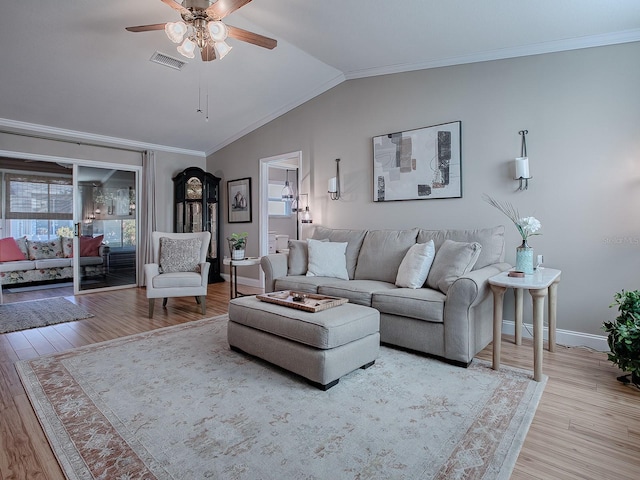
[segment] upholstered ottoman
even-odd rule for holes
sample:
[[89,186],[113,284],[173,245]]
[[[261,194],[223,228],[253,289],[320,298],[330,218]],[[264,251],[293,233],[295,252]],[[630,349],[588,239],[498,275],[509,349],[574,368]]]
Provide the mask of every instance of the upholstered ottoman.
[[317,387],[326,390],[337,384],[342,376],[359,368],[367,368],[373,364],[379,353],[379,312],[372,308],[348,303],[315,313],[303,311],[258,300],[254,295],[231,300],[229,306],[228,341],[232,349],[253,355],[302,376]]

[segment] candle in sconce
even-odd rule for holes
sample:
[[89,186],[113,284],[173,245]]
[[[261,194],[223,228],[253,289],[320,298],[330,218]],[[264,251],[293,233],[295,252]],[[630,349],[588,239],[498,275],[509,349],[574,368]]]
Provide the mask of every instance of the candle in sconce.
[[515,167],[516,171],[515,178],[518,179],[522,178],[525,179],[531,178],[530,175],[529,168],[528,157],[519,157],[515,159]]
[[328,192],[333,193],[337,192],[337,182],[336,177],[333,177],[329,179],[328,186]]

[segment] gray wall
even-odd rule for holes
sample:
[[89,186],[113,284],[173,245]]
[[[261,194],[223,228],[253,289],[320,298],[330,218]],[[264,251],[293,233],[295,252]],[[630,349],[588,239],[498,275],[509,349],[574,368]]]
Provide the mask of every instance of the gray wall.
[[[536,254],[544,254],[547,266],[564,270],[559,290],[558,328],[602,336],[601,322],[616,315],[608,306],[615,291],[640,288],[638,280],[640,228],[637,210],[640,205],[640,43],[628,44],[419,71],[347,81],[251,133],[206,159],[208,170],[226,179],[252,176],[258,186],[260,158],[298,150],[303,150],[302,178],[309,177],[314,223],[339,228],[470,228],[506,224],[507,261],[515,263],[515,249],[520,242],[516,229],[502,214],[482,201],[483,192],[513,203],[523,215],[535,215],[542,223],[544,233],[529,240]],[[458,120],[462,121],[462,146],[463,199],[453,199],[376,203],[372,202],[372,136]],[[520,155],[520,129],[528,129],[527,144],[532,180],[528,191],[516,191],[517,183],[510,178],[513,158]],[[326,193],[327,179],[335,174],[335,158],[341,158],[343,199],[331,202]],[[242,226],[255,238],[259,238],[256,214],[252,225]],[[530,320],[530,298],[526,298],[525,321]],[[259,197],[253,189],[254,208]],[[225,236],[233,229],[226,223]],[[505,318],[513,318],[509,310],[505,310]]]

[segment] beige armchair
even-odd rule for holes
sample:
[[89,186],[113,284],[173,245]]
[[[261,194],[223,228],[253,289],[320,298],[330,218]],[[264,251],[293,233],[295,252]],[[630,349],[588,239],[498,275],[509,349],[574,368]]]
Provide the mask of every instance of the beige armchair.
[[165,307],[169,297],[195,296],[197,303],[201,305],[202,314],[206,315],[206,300],[209,269],[210,265],[206,260],[211,236],[210,232],[184,233],[152,232],[153,263],[144,265],[147,297],[149,301],[149,318],[153,317],[155,298],[163,298],[163,307]]

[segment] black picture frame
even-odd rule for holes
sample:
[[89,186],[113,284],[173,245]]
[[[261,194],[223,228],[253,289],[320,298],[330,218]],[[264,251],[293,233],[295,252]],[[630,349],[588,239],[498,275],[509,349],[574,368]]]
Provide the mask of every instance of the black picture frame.
[[251,184],[251,177],[227,181],[228,216],[228,223],[252,223],[252,217]]

